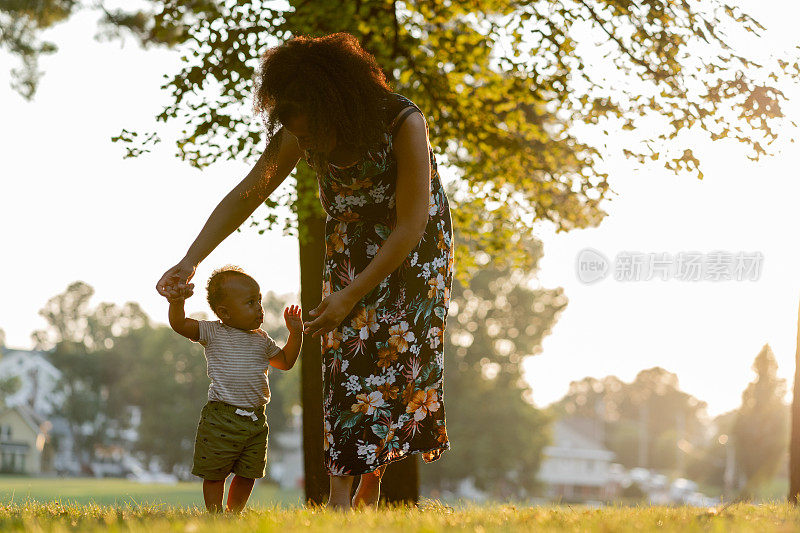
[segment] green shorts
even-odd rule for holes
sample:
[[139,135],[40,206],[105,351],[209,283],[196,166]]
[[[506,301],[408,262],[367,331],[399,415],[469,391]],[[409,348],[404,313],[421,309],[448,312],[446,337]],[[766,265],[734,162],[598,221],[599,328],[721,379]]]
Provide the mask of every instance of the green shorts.
[[239,407],[217,401],[209,401],[203,408],[198,426],[194,451],[192,474],[208,480],[223,480],[232,472],[240,476],[253,479],[264,477],[266,470],[267,443],[269,430],[265,414],[265,406],[247,410],[255,413],[255,421],[251,416],[234,413]]

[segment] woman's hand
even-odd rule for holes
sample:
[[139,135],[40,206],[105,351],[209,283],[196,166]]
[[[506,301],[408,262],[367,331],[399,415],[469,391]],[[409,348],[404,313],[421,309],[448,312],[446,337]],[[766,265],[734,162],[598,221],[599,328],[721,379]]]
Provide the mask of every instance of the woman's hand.
[[305,323],[304,333],[314,337],[326,334],[336,328],[350,312],[358,301],[347,289],[343,289],[331,294],[322,300],[319,306],[309,312],[309,316],[315,320]]
[[188,283],[195,274],[196,265],[184,258],[177,264],[165,272],[157,284],[156,288],[159,294],[169,299],[173,299],[190,296],[194,285]]

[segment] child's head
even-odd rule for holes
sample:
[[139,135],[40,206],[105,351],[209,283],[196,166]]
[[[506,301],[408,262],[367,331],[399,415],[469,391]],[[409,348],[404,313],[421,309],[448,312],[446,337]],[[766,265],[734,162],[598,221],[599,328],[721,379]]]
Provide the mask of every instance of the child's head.
[[207,299],[212,310],[225,325],[245,330],[253,330],[258,328],[263,321],[262,297],[258,283],[240,268],[232,265],[228,265],[214,271],[208,281],[207,286]]

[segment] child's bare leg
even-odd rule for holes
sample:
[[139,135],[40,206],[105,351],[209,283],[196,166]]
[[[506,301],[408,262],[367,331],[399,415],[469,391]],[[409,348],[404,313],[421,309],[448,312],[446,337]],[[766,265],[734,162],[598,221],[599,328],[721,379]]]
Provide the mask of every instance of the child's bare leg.
[[351,508],[350,494],[353,481],[353,476],[338,476],[330,475],[330,492],[327,507],[336,510],[347,510]]
[[222,511],[223,496],[225,484],[225,480],[203,480],[203,491],[204,501],[208,512],[214,513],[218,513]]
[[358,507],[365,506],[376,507],[380,496],[380,484],[382,476],[386,468],[386,465],[377,468],[374,472],[363,474],[360,477],[360,481],[355,494],[352,500],[352,507]]
[[227,512],[241,512],[244,508],[248,500],[253,488],[255,479],[243,477],[235,474],[229,489],[227,503]]

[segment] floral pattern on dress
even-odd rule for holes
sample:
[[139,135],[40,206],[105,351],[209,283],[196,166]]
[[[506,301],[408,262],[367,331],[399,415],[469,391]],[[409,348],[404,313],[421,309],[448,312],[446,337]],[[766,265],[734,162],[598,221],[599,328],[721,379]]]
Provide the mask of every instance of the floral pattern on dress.
[[[443,386],[443,341],[453,276],[453,235],[449,204],[439,176],[433,152],[429,149],[431,166],[429,208],[429,220],[421,240],[399,267],[361,299],[338,327],[322,337],[325,466],[329,473],[336,475],[358,475],[419,452],[427,463],[435,460],[450,447],[446,431]],[[326,212],[326,254],[323,272],[323,298],[349,285],[355,276],[367,266],[391,232],[395,222],[395,191],[397,167],[392,148],[392,135],[387,132],[381,145],[355,164],[345,168],[330,165],[325,175],[317,174],[322,205]],[[404,97],[396,95],[398,107],[393,107],[387,123],[403,108],[418,107]]]

